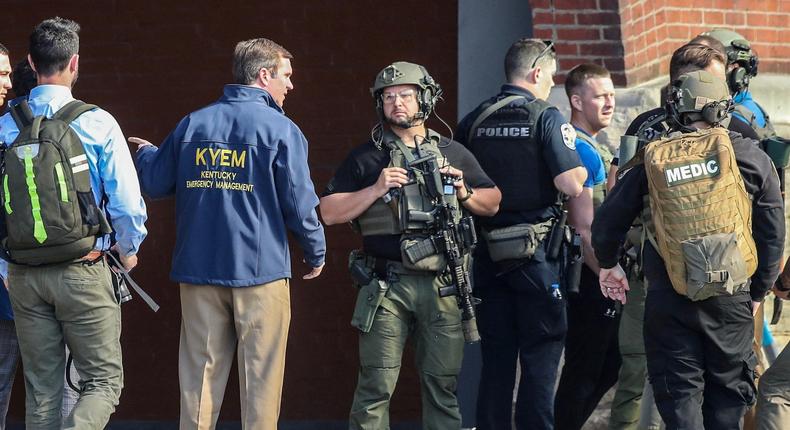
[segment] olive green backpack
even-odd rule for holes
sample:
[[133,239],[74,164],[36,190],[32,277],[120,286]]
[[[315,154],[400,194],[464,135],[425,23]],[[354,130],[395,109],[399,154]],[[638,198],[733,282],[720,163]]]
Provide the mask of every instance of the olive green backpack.
[[41,116],[34,117],[26,101],[13,107],[11,114],[20,131],[18,136],[3,152],[0,179],[2,183],[2,211],[6,233],[2,239],[2,246],[12,261],[19,264],[36,265],[64,262],[84,256],[93,249],[97,236],[109,233],[111,229],[102,211],[97,207],[91,187],[88,162],[82,142],[76,132],[68,125],[80,115],[97,107],[74,99],[57,111],[51,119]]

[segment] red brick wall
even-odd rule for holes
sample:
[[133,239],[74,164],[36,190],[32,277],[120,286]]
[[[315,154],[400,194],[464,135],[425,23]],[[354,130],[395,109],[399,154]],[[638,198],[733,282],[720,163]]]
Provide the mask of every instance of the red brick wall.
[[535,37],[557,40],[561,73],[583,61],[591,61],[603,64],[611,70],[616,84],[631,86],[667,74],[670,55],[678,47],[701,32],[717,27],[728,27],[740,33],[751,42],[760,59],[760,72],[790,73],[790,32],[786,29],[790,21],[790,0],[536,0],[532,0]]
[[581,62],[593,62],[606,66],[612,73],[616,85],[626,85],[623,61],[623,47],[621,39],[620,19],[617,0],[530,0],[533,10],[534,37],[555,40],[559,63],[559,83],[564,80],[563,74]]
[[[215,100],[230,78],[231,54],[236,41],[253,37],[270,37],[293,53],[295,91],[289,94],[285,106],[288,115],[301,127],[310,142],[310,163],[314,182],[320,193],[347,151],[366,140],[376,117],[368,89],[376,73],[391,61],[406,60],[423,63],[447,92],[438,110],[450,122],[456,109],[457,5],[455,1],[430,2],[407,0],[394,4],[383,2],[339,2],[334,0],[249,2],[240,0],[217,1],[195,0],[177,6],[167,2],[39,1],[33,9],[28,1],[6,0],[0,10],[0,41],[11,49],[12,62],[24,57],[31,28],[43,18],[59,15],[74,19],[81,24],[80,80],[74,91],[77,97],[104,107],[116,117],[126,135],[142,136],[160,143],[183,115]],[[347,253],[360,242],[346,225],[327,228],[328,260],[323,276],[314,282],[301,281],[301,275],[306,272],[298,250],[294,249],[294,277],[291,290],[293,314],[289,342],[282,415],[283,420],[343,420],[347,416],[356,382],[357,362],[356,333],[349,323],[355,297],[346,270]],[[115,420],[177,420],[178,413],[177,349],[180,323],[178,289],[167,279],[174,239],[173,200],[149,201],[149,235],[143,245],[134,278],[158,300],[163,310],[153,315],[138,297],[123,307],[123,340],[126,383]],[[411,357],[404,357],[404,371],[392,407],[393,421],[419,421],[419,388]],[[238,391],[234,369],[220,418],[238,420]],[[18,376],[10,417],[20,419],[24,416],[23,379]]]
[[669,58],[675,49],[699,33],[717,27],[725,27],[735,30],[749,40],[760,59],[760,72],[790,73],[790,33],[786,30],[790,21],[790,0],[699,0],[692,2],[685,0],[623,0],[620,4],[624,48],[626,53],[625,62],[628,84],[633,85],[667,73]]

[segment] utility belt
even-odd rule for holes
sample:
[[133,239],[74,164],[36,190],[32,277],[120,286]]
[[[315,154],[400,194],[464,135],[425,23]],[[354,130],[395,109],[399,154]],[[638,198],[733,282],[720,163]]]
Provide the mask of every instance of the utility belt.
[[583,264],[583,252],[581,238],[567,223],[567,211],[563,209],[559,218],[553,218],[543,222],[534,224],[525,223],[497,229],[489,230],[483,229],[482,234],[487,244],[491,259],[499,264],[501,270],[500,274],[508,272],[516,268],[534,256],[538,248],[545,245],[546,259],[552,261],[559,260],[562,282],[566,292],[577,293]]
[[555,223],[554,218],[541,223],[533,224],[523,223],[501,228],[497,228],[489,230],[482,228],[481,233],[486,242],[491,259],[495,262],[507,260],[530,259],[552,230]]
[[[365,333],[370,331],[378,308],[382,306],[391,283],[397,280],[398,275],[414,275],[421,276],[432,275],[431,272],[410,269],[401,262],[367,255],[360,250],[353,250],[349,256],[349,269],[354,284],[359,290],[351,322],[352,326]],[[397,309],[390,310],[397,313]]]

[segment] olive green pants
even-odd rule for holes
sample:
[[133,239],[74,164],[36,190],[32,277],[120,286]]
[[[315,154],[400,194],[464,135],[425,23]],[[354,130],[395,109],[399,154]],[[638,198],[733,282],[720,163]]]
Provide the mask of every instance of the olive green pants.
[[[647,405],[642,405],[643,392],[646,386],[647,368],[645,348],[643,334],[646,288],[645,282],[635,276],[632,271],[628,280],[630,288],[627,302],[624,306],[619,329],[619,345],[622,361],[618,379],[618,384],[613,401],[609,426],[609,430],[654,430],[659,428],[661,420],[654,403]],[[642,411],[642,407],[650,409]]]
[[756,422],[756,429],[761,430],[773,430],[790,429],[790,346],[786,346],[782,352],[764,374],[760,380],[758,391]]
[[390,288],[376,312],[371,329],[367,334],[360,332],[359,343],[360,366],[357,386],[350,414],[350,429],[384,430],[389,429],[389,405],[400,372],[402,355],[407,340],[410,336],[414,344],[417,368],[421,385],[422,411],[422,430],[456,430],[461,428],[461,420],[456,393],[457,378],[461,367],[464,342],[461,327],[461,316],[454,297],[440,298],[438,294],[439,280],[433,276],[398,274],[388,284]]
[[[122,361],[120,340],[121,326],[120,307],[114,293],[108,266],[103,259],[95,264],[67,263],[36,267],[9,264],[9,293],[12,303],[24,371],[26,398],[26,428],[39,430],[58,429],[77,429],[82,430],[103,429],[117,406],[123,383]],[[80,394],[76,405],[61,427],[61,412],[66,358],[64,344],[68,346],[73,356],[73,362],[80,376]]]

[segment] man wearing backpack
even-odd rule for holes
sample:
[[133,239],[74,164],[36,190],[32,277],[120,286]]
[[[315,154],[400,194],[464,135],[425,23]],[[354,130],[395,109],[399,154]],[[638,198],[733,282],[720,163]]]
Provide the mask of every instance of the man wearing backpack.
[[[146,214],[132,160],[123,135],[115,119],[106,111],[73,100],[71,89],[78,75],[79,24],[62,18],[51,18],[38,24],[31,35],[29,60],[38,77],[38,86],[32,90],[28,98],[0,119],[0,139],[6,146],[4,157],[2,213],[2,248],[9,260],[9,283],[26,384],[26,426],[38,429],[103,429],[118,402],[123,382],[120,339],[121,320],[119,303],[110,280],[111,276],[104,255],[110,248],[110,230],[107,219],[111,219],[117,243],[114,247],[127,271],[137,266],[137,250],[146,234],[144,226]],[[80,397],[71,415],[63,422],[60,413],[65,363],[64,342],[72,351],[75,365],[82,379]]]
[[754,376],[755,357],[751,348],[753,312],[777,277],[784,236],[783,206],[778,179],[769,157],[751,140],[723,130],[728,120],[732,102],[725,81],[705,71],[682,74],[670,87],[667,108],[674,135],[650,144],[622,169],[623,173],[599,210],[593,223],[592,238],[594,250],[601,266],[600,282],[603,295],[624,302],[628,286],[625,273],[618,263],[618,249],[635,217],[641,212],[646,226],[643,242],[644,273],[649,282],[645,311],[645,342],[649,374],[659,411],[668,429],[738,429],[746,409],[755,399]]

